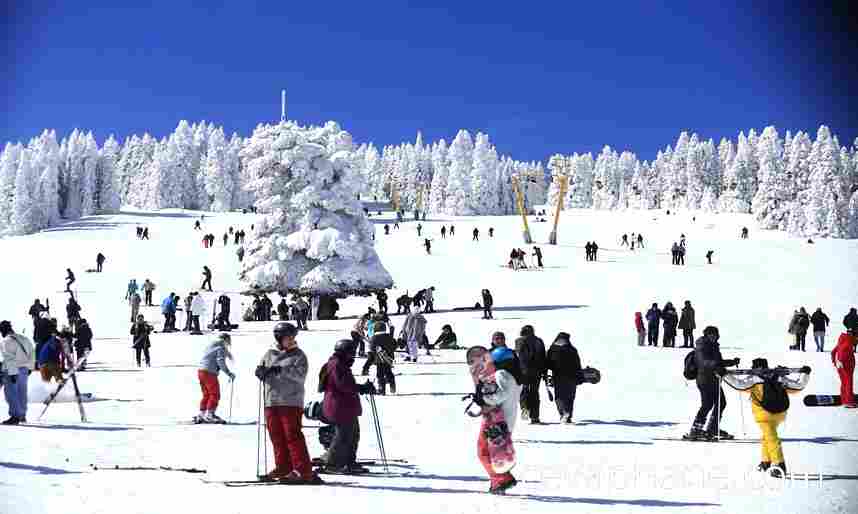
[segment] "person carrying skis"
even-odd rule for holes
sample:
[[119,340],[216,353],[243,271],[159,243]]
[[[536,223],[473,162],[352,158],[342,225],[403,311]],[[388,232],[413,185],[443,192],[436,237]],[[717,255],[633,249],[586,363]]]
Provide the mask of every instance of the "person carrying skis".
[[156,288],[154,283],[153,283],[148,278],[144,280],[143,288],[144,292],[144,301],[146,306],[153,306],[152,300],[152,296],[153,292]]
[[138,368],[142,366],[141,360],[141,356],[145,358],[146,367],[151,367],[150,350],[151,344],[149,334],[154,330],[150,324],[146,323],[143,315],[139,314],[136,321],[130,329],[130,333],[133,337],[133,342],[132,347],[135,351],[136,361]]
[[520,336],[515,342],[515,351],[520,361],[523,379],[521,397],[520,401],[522,418],[530,420],[531,424],[540,424],[540,402],[539,387],[541,379],[545,376],[547,368],[545,345],[541,338],[535,337],[534,328],[530,325],[524,325],[520,332]]
[[103,266],[104,261],[105,263],[106,257],[100,252],[99,252],[96,257],[96,261],[97,265],[96,268],[96,272],[102,272]]
[[[93,333],[86,319],[80,319],[77,327],[74,344],[75,355],[77,360],[80,361],[87,352],[91,352],[92,348],[92,343]],[[85,371],[85,364],[80,367],[80,371]]]
[[376,394],[373,383],[357,384],[351,370],[355,359],[356,347],[353,341],[349,339],[338,340],[335,345],[333,354],[320,372],[319,389],[324,395],[322,410],[324,418],[334,426],[334,436],[322,467],[327,472],[348,474],[368,472],[367,468],[357,465],[356,457],[360,434],[358,419],[362,412],[359,394]]
[[[375,322],[375,332],[370,341],[369,348],[373,363],[376,365],[376,378],[379,390],[377,394],[385,395],[387,385],[389,385],[392,394],[396,394],[396,384],[393,370],[395,350],[397,345],[395,340],[388,332],[386,323],[382,321]],[[369,358],[366,362],[370,362]]]
[[406,362],[417,362],[419,345],[423,340],[425,333],[425,329],[427,321],[418,308],[408,314],[401,329],[400,336],[406,342],[409,356],[405,358]]
[[204,423],[214,423],[223,424],[227,422],[215,414],[220,398],[220,386],[217,375],[222,371],[228,376],[231,382],[235,380],[235,375],[227,365],[227,359],[233,359],[230,352],[231,344],[231,336],[226,333],[220,333],[216,338],[205,350],[197,371],[198,378],[202,393],[198,415],[194,416],[193,422],[197,424]]
[[[695,417],[691,430],[685,438],[695,440],[732,439],[733,436],[720,429],[720,420],[726,407],[726,400],[723,390],[720,385],[720,379],[726,372],[725,367],[739,365],[739,358],[724,360],[721,354],[719,342],[720,336],[717,327],[708,326],[704,329],[702,337],[698,339],[695,345],[694,358],[697,370],[696,382],[701,398],[701,405]],[[716,399],[720,409],[715,409]],[[709,416],[708,426],[705,424]],[[712,411],[711,418],[708,414]]]
[[136,282],[136,279],[131,279],[128,284],[126,292],[126,296],[125,298],[127,301],[131,299],[132,295],[136,293],[138,290],[138,286]]
[[659,331],[659,321],[661,318],[661,310],[658,308],[657,303],[653,303],[651,307],[647,312],[645,317],[647,321],[648,339],[648,345],[657,347]]
[[646,330],[643,323],[642,316],[641,312],[635,312],[635,325],[637,336],[638,346],[645,346]]
[[211,283],[212,273],[208,266],[203,266],[203,270],[202,275],[205,277],[200,288],[201,290],[205,290],[208,284],[208,290],[212,292],[212,287]]
[[133,323],[137,316],[141,302],[140,295],[136,292],[134,292],[131,297],[130,301],[131,311],[131,315],[130,322]]
[[75,276],[71,269],[67,268],[66,287],[65,292],[71,292],[70,287],[75,281]]
[[679,321],[678,326],[683,332],[683,348],[689,348],[693,347],[694,341],[694,337],[693,332],[696,327],[695,316],[695,312],[690,302],[686,300],[682,309]]
[[547,353],[547,369],[552,371],[551,379],[554,389],[556,406],[562,422],[566,424],[571,424],[578,382],[578,374],[581,369],[581,361],[576,348],[571,344],[570,335],[566,332],[559,332]]
[[775,478],[785,478],[787,471],[780,439],[777,432],[778,426],[785,420],[789,404],[788,395],[800,392],[806,385],[809,379],[810,367],[806,366],[802,367],[798,378],[790,378],[790,373],[783,366],[769,370],[767,360],[763,358],[755,358],[750,373],[735,374],[728,372],[724,377],[725,382],[737,391],[750,393],[752,410],[755,420],[760,427],[762,459],[756,470],[763,472],[768,472]]
[[813,327],[813,335],[817,350],[817,352],[824,352],[824,340],[826,329],[830,322],[829,318],[822,310],[819,306],[811,316],[810,321]]
[[61,343],[56,335],[51,334],[36,354],[37,360],[37,368],[40,372],[42,380],[48,384],[52,378],[58,382],[62,380],[61,351],[60,347]]
[[855,350],[858,343],[858,330],[852,328],[841,334],[838,339],[838,342],[831,354],[831,358],[839,376],[841,384],[840,391],[841,403],[844,407],[849,409],[858,407],[855,400],[853,385],[853,378],[855,367]]
[[[491,357],[496,370],[494,376],[496,387],[493,392],[485,390],[478,383],[474,396],[474,402],[484,409],[500,408],[503,412],[508,431],[512,434],[516,423],[519,406],[519,399],[522,394],[523,375],[519,361],[515,353],[507,347],[496,347],[491,352]],[[490,479],[489,493],[494,494],[503,494],[507,490],[516,485],[517,481],[511,473],[496,473],[492,466],[489,451],[489,444],[487,436],[488,423],[488,417],[484,416],[480,427],[477,445],[477,452],[479,460]]]
[[482,289],[483,311],[483,319],[493,319],[492,309],[493,305],[493,297],[488,289]]
[[663,322],[664,333],[663,338],[663,347],[675,347],[676,332],[678,321],[678,316],[672,302],[667,302],[663,310],[661,315]]
[[0,324],[0,329],[2,360],[0,364],[0,373],[6,401],[9,407],[9,419],[3,421],[3,425],[15,425],[26,422],[26,418],[28,402],[28,378],[35,365],[35,350],[33,342],[26,337],[15,333],[9,321],[4,319]]
[[533,256],[535,256],[537,260],[537,267],[539,268],[543,268],[542,253],[541,248],[537,247],[539,246],[534,246],[534,251]]

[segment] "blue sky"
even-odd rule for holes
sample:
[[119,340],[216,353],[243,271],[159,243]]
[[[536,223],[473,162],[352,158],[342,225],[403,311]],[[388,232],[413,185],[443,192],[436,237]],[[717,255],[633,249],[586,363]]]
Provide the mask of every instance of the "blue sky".
[[228,2],[222,7],[209,7],[207,2],[153,2],[144,7],[126,7],[126,2],[10,1],[0,10],[0,70],[0,141],[27,140],[45,128],[55,128],[61,136],[78,127],[93,131],[101,142],[110,132],[122,139],[132,133],[169,134],[180,119],[211,121],[247,136],[257,123],[279,120],[279,91],[287,89],[290,118],[306,124],[335,119],[360,142],[373,141],[379,146],[413,139],[419,129],[426,139],[452,138],[459,128],[488,132],[500,151],[521,160],[544,160],[553,152],[598,151],[605,143],[651,160],[658,149],[672,143],[681,130],[695,131],[707,138],[735,137],[740,130],[773,124],[782,130],[815,130],[821,122],[829,125],[844,145],[858,137],[855,52],[844,7],[830,11],[732,3],[677,2],[673,5],[614,2],[452,2],[442,7],[416,2]]

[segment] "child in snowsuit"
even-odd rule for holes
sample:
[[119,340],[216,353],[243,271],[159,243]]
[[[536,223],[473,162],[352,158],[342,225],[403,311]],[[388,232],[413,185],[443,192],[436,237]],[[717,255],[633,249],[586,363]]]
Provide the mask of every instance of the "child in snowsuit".
[[637,334],[638,342],[638,346],[645,346],[646,330],[642,320],[642,316],[641,312],[635,312],[635,326]]

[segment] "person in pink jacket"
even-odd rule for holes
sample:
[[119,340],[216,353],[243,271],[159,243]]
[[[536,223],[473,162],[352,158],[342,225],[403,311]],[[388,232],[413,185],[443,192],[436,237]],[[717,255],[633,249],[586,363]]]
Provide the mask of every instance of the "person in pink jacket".
[[642,320],[642,312],[635,312],[635,326],[637,334],[638,340],[638,346],[645,346],[646,330]]

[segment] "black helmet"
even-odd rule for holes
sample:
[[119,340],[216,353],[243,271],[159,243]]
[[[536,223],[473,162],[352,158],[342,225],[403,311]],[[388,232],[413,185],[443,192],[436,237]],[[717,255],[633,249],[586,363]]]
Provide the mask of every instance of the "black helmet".
[[334,349],[335,352],[353,355],[356,354],[357,346],[353,340],[349,339],[341,339],[336,342]]
[[12,328],[11,323],[7,320],[2,320],[4,321],[0,321],[0,335],[5,336],[12,332]]
[[705,336],[709,336],[717,341],[720,337],[719,332],[717,327],[713,326],[708,326],[704,329],[703,333]]
[[279,322],[274,326],[273,333],[275,338],[278,342],[283,336],[293,336],[297,335],[298,331],[296,327],[290,323],[284,322]]
[[523,336],[530,336],[534,335],[534,328],[530,325],[525,325],[521,328],[520,335]]

